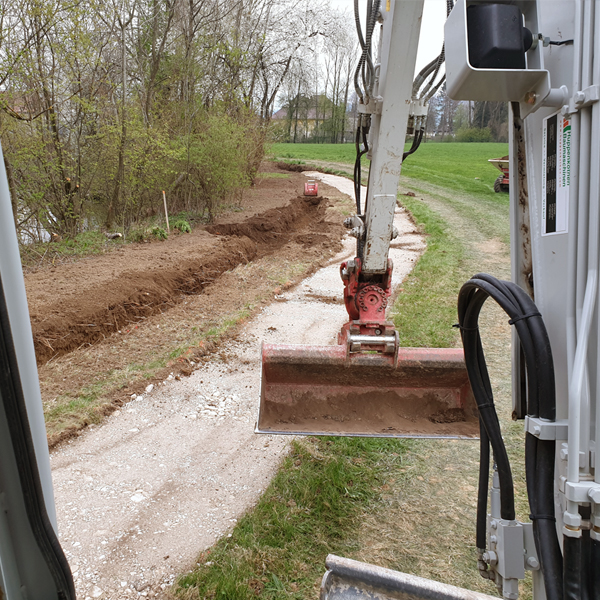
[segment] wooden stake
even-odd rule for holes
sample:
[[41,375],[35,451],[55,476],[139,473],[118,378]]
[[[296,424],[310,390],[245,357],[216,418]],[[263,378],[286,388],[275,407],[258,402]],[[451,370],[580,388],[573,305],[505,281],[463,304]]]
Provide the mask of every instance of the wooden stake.
[[163,189],[162,194],[163,192],[164,209],[166,221],[167,233],[171,234],[170,233],[169,222],[167,206],[166,195],[165,191]]

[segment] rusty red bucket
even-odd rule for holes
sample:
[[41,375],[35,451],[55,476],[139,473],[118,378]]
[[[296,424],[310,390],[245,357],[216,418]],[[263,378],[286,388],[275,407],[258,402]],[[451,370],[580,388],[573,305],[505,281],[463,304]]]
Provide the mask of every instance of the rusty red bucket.
[[322,346],[273,345],[263,343],[261,397],[256,432],[271,434],[334,435],[347,436],[447,438],[476,438],[479,434],[478,413],[465,367],[462,349],[400,348],[395,356],[366,352],[350,353],[346,345]]

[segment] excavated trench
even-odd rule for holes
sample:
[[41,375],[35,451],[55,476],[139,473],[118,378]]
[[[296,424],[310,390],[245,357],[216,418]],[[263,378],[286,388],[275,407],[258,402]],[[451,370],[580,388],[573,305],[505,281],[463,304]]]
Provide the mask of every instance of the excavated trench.
[[[39,366],[85,345],[91,345],[112,335],[127,327],[132,327],[148,317],[167,310],[190,295],[201,293],[206,286],[237,266],[273,253],[292,240],[304,245],[319,241],[340,227],[323,219],[329,203],[326,198],[307,198],[300,196],[290,200],[286,206],[270,209],[241,222],[210,225],[189,235],[150,244],[132,244],[104,257],[87,259],[74,264],[57,267],[53,272],[58,294],[53,301],[53,285],[46,283],[45,291],[34,288],[34,277],[26,277],[35,349]],[[110,269],[109,277],[94,277],[95,272],[103,272]]]

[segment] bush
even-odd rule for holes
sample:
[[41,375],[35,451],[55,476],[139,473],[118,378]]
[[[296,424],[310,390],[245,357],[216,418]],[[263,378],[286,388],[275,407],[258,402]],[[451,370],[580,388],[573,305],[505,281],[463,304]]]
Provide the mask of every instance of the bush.
[[156,226],[151,231],[151,235],[156,238],[160,240],[165,240],[168,238],[168,234],[166,230],[162,227]]
[[184,219],[178,219],[173,222],[172,227],[174,230],[176,229],[180,231],[182,233],[191,233],[191,227],[189,223]]
[[458,129],[454,141],[459,142],[492,142],[493,140],[492,134],[489,128],[478,128],[472,127],[470,128],[467,127]]

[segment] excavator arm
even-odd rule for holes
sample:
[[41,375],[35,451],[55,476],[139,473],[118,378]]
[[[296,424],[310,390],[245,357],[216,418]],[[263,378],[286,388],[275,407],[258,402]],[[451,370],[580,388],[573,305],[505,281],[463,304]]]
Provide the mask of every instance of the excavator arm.
[[[405,148],[405,141],[409,119],[418,145],[422,136],[427,95],[432,93],[443,55],[428,65],[414,82],[415,63],[424,0],[408,2],[369,0],[364,31],[358,28],[362,51],[357,67],[354,82],[358,99],[357,158],[354,177],[357,214],[344,222],[357,241],[357,255],[340,265],[344,301],[349,320],[341,328],[336,345],[326,346],[282,345],[263,344],[261,398],[256,431],[262,433],[314,434],[395,437],[446,437],[471,438],[478,436],[478,419],[461,348],[400,348],[398,333],[386,314],[392,294],[392,262],[389,257],[390,243],[397,234],[393,225],[397,204],[397,191]],[[364,153],[371,159],[367,195],[363,206],[360,198],[361,182],[360,158]],[[375,53],[370,47],[376,38],[378,47]]]

